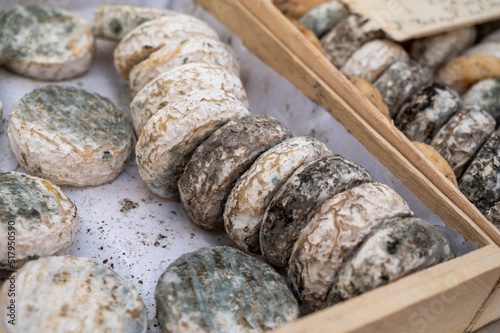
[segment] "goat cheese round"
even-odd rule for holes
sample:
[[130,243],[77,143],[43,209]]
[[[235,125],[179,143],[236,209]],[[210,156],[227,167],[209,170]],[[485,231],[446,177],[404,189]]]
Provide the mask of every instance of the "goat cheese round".
[[347,12],[346,8],[340,1],[336,0],[332,0],[321,4],[313,8],[300,17],[299,22],[305,26],[315,34],[320,39],[325,33],[329,31],[346,16]]
[[125,281],[113,271],[105,266],[87,258],[69,256],[48,257],[28,262],[18,271],[15,282],[16,286],[16,326],[8,324],[7,307],[10,301],[8,295],[10,283],[4,283],[1,290],[0,301],[2,318],[0,322],[6,332],[40,333],[44,332],[57,333],[85,333],[89,332],[98,333],[114,332],[119,333],[146,333],[147,327],[146,309],[142,302],[140,295],[133,285]]
[[500,58],[490,55],[470,55],[472,56],[467,56],[456,58],[451,61],[439,70],[435,77],[435,81],[447,85],[457,91],[460,95],[464,94],[471,86],[480,81],[490,78],[500,78]]
[[140,136],[142,130],[150,118],[159,110],[163,108],[180,96],[184,95],[192,91],[210,89],[222,89],[227,93],[233,95],[244,104],[247,109],[249,108],[248,98],[240,78],[235,74],[230,72],[218,65],[214,65],[198,63],[192,63],[183,65],[161,74],[155,79],[146,85],[134,98],[130,107],[131,118],[137,136]]
[[432,140],[431,144],[448,162],[453,169],[458,179],[460,178],[464,170],[485,141],[493,132],[496,126],[496,122],[488,112],[476,107],[466,107],[454,115],[437,133]]
[[425,143],[421,142],[413,141],[412,143],[439,171],[447,178],[452,182],[454,186],[458,188],[458,184],[457,179],[453,170],[447,161],[437,152],[435,148]]
[[151,54],[172,42],[176,42],[179,39],[186,39],[189,37],[201,36],[218,39],[217,33],[206,23],[194,17],[182,14],[178,14],[173,16],[166,16],[155,19],[145,23],[139,26],[126,35],[117,46],[114,52],[114,63],[118,72],[123,79],[128,82],[129,78],[129,74],[133,66],[148,58]]
[[140,176],[152,192],[165,198],[173,200],[180,200],[177,186],[179,179],[196,148],[219,128],[232,119],[240,118],[251,114],[241,102],[231,95],[222,90],[202,90],[192,92],[177,99],[166,107],[157,112],[148,122],[138,140],[136,147],[136,158]]
[[377,108],[385,117],[390,119],[390,116],[388,108],[382,96],[375,86],[371,83],[363,79],[354,76],[346,75],[348,79],[373,105],[377,107]]
[[500,131],[495,131],[489,138],[481,148],[468,167],[460,180],[460,190],[484,215],[496,202],[500,201]]
[[463,103],[468,106],[477,106],[490,113],[496,120],[498,123],[500,120],[500,79],[488,79],[479,82],[472,86],[463,97]]
[[465,51],[462,56],[481,55],[489,55],[494,56],[498,58],[500,58],[500,42],[484,42],[477,44]]
[[328,2],[332,0],[273,0],[273,2],[282,13],[291,19],[297,20],[298,19],[307,12],[313,8],[323,3]]
[[385,34],[375,22],[356,14],[353,14],[346,17],[340,22],[329,32],[321,38],[321,42],[326,58],[338,69],[342,68],[355,51],[359,49],[365,43],[377,38],[382,38]]
[[79,76],[88,70],[92,64],[94,39],[92,27],[82,16],[64,10],[40,6],[23,6],[17,5],[0,12],[0,64],[12,71],[35,79],[56,81],[69,79]]
[[[14,270],[20,267],[29,260],[52,255],[62,254],[71,246],[77,230],[78,222],[77,210],[75,206],[59,188],[49,181],[16,172],[0,172],[0,227],[1,231],[0,242],[0,269]],[[14,250],[9,250],[8,244],[15,242]],[[14,253],[16,257],[9,260],[9,252]]]
[[135,28],[144,23],[163,16],[173,16],[178,14],[175,12],[159,8],[132,5],[105,3],[98,6],[94,12],[94,34],[98,37],[118,41]]
[[328,305],[332,305],[357,296],[381,286],[445,261],[451,260],[454,256],[450,243],[436,228],[424,220],[416,218],[407,218],[384,225],[367,236],[363,243],[341,266],[327,298]]
[[262,115],[258,116],[249,116],[231,121],[219,129],[198,147],[186,167],[180,179],[178,184],[181,201],[193,222],[206,229],[224,228],[223,218],[224,206],[229,195],[236,182],[243,173],[248,170],[256,159],[264,152],[288,138],[292,137],[292,133],[280,122],[268,116]]
[[57,184],[67,184],[79,186],[99,185],[113,180],[121,172],[133,149],[133,132],[126,115],[109,100],[97,94],[71,87],[49,85],[34,90],[23,97],[11,110],[8,127],[8,135],[11,147],[19,163],[27,170],[36,175],[50,180]]
[[332,154],[328,147],[316,139],[308,137],[295,137],[284,141],[262,154],[248,170],[240,178],[231,192],[225,205],[224,218],[224,223],[226,231],[232,240],[243,249],[250,252],[258,252],[260,248],[259,243],[259,236],[261,221],[267,205],[281,185],[291,176],[293,172],[303,164]]
[[449,61],[457,56],[474,43],[477,36],[477,32],[475,27],[467,27],[460,29],[427,37],[413,41],[410,48],[410,56],[420,63],[435,71]]
[[393,190],[386,185],[378,183],[365,183],[336,195],[323,203],[317,210],[311,221],[301,232],[298,239],[293,248],[288,267],[288,278],[293,291],[300,301],[315,309],[325,308],[328,293],[341,264],[372,230],[392,221],[413,216],[412,212],[405,201]]
[[268,205],[262,218],[260,234],[261,252],[270,264],[277,267],[286,267],[294,245],[301,231],[309,222],[317,207],[329,198],[348,189],[371,181],[369,173],[361,166],[340,156],[336,155],[324,157],[308,163],[297,169],[289,179],[282,185]]
[[398,60],[402,62],[408,60],[409,57],[405,50],[399,45],[389,40],[383,39],[378,39],[366,43],[359,49],[355,51],[342,68],[342,74],[351,75],[359,77],[371,83],[372,83],[379,77],[382,72],[394,62]]
[[396,116],[394,122],[397,128],[401,130],[410,140],[429,143],[439,129],[457,112],[462,108],[462,101],[455,91],[441,84],[435,83],[421,89],[415,94],[401,107],[399,112]]
[[202,249],[181,256],[171,264],[159,279],[155,293],[158,321],[165,332],[178,333],[195,333],[199,332],[214,333],[224,332],[247,333],[256,333],[273,330],[298,318],[299,312],[297,301],[283,279],[268,265],[231,247],[215,247]]
[[489,209],[485,215],[485,216],[496,228],[500,230],[500,201],[498,201]]
[[388,107],[391,117],[395,117],[402,105],[405,101],[418,91],[421,87],[431,83],[433,78],[432,72],[428,68],[413,60],[398,60],[391,64],[374,83],[375,87],[379,90],[384,100]]
[[133,67],[130,73],[129,79],[132,97],[134,97],[143,87],[154,79],[160,74],[187,63],[205,63],[219,65],[231,72],[237,75],[239,74],[239,65],[235,55],[231,48],[227,45],[216,39],[204,37],[193,37],[183,40],[173,41],[150,55],[149,57]]

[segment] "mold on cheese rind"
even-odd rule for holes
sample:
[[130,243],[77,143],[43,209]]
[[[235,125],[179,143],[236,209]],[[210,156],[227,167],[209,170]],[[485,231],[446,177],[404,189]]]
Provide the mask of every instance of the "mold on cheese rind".
[[[55,185],[50,181],[15,172],[0,172],[0,227],[1,231],[0,242],[0,269],[14,270],[20,267],[29,260],[64,253],[71,245],[77,231],[78,223],[77,209],[67,196]],[[15,242],[15,251],[9,251],[9,242]],[[9,261],[8,252],[15,253],[14,261]]]
[[356,250],[350,254],[346,261],[342,264],[334,281],[327,300],[328,305],[332,305],[360,295],[364,293],[397,280],[406,276],[440,263],[453,259],[454,255],[449,241],[433,226],[424,220],[416,218],[407,218],[384,225],[370,233]]
[[11,147],[19,163],[27,170],[36,175],[50,180],[57,184],[68,184],[76,186],[89,186],[103,184],[116,178],[123,168],[132,151],[133,141],[133,132],[126,115],[113,104],[110,100],[95,93],[71,87],[49,85],[34,90],[24,96],[11,110],[8,127],[8,134]]
[[24,6],[16,5],[0,12],[0,64],[10,70],[19,74],[37,79],[53,81],[64,80],[76,77],[87,71],[90,67],[92,62],[94,45],[94,38],[91,25],[83,17],[65,10],[41,6]]
[[142,129],[150,118],[159,110],[167,106],[177,98],[195,90],[216,89],[222,89],[227,93],[233,95],[244,104],[247,109],[249,108],[249,102],[243,85],[239,77],[235,74],[230,72],[218,65],[214,65],[198,63],[191,63],[179,66],[171,70],[161,74],[143,88],[134,98],[130,107],[131,118],[137,136],[140,136]]
[[267,205],[281,185],[291,176],[294,171],[302,165],[324,156],[332,155],[330,149],[318,140],[308,137],[295,137],[284,141],[262,154],[248,170],[240,178],[231,192],[225,205],[224,218],[224,223],[226,231],[233,241],[244,250],[251,252],[258,252],[260,248],[259,243],[259,234],[261,221]]
[[147,327],[146,309],[139,293],[132,284],[125,281],[113,271],[105,266],[87,258],[68,256],[48,257],[29,262],[20,269],[16,276],[16,317],[15,326],[8,323],[7,306],[12,298],[8,298],[10,283],[4,283],[0,293],[1,316],[0,325],[10,333],[18,332],[29,333],[49,332],[54,333],[85,333],[89,332],[98,333],[114,332],[119,333],[146,333]]
[[378,183],[365,183],[336,195],[323,203],[318,209],[308,225],[302,230],[297,241],[294,246],[288,265],[288,278],[293,291],[300,301],[313,309],[319,309],[326,306],[328,292],[343,261],[363,240],[371,231],[387,223],[407,217],[412,217],[413,213],[406,202],[392,189],[386,185]]
[[500,230],[500,201],[498,201],[486,212],[485,216],[496,228]]
[[324,157],[308,163],[297,169],[276,193],[268,205],[261,222],[260,237],[261,252],[271,265],[278,267],[286,267],[294,245],[301,231],[309,222],[317,207],[329,198],[352,187],[371,181],[371,177],[367,171],[359,165],[340,156],[336,155]]
[[280,122],[268,116],[260,115],[258,116],[249,116],[231,121],[219,129],[198,147],[186,167],[180,179],[178,184],[181,201],[192,221],[206,229],[224,228],[223,214],[226,201],[237,180],[253,163],[260,155],[272,147],[291,137],[292,133]]
[[305,26],[309,29],[319,38],[329,31],[347,15],[347,9],[341,2],[336,0],[333,0],[316,6],[310,10],[300,17],[299,22]]
[[273,330],[298,318],[299,312],[297,301],[283,279],[268,265],[231,247],[215,247],[202,249],[181,256],[171,264],[159,279],[155,293],[158,321],[165,332],[178,333],[188,333],[205,332],[209,333],[230,332],[242,332],[255,333]]
[[500,120],[500,79],[487,79],[477,83],[469,89],[463,97],[463,101],[464,105],[469,106],[477,106],[489,112],[496,120],[498,123]]
[[196,148],[218,129],[231,120],[251,115],[244,105],[233,96],[222,90],[215,89],[195,91],[180,97],[166,107],[157,112],[148,122],[139,138],[136,148],[136,158],[140,176],[152,192],[170,200],[179,200],[178,181]]

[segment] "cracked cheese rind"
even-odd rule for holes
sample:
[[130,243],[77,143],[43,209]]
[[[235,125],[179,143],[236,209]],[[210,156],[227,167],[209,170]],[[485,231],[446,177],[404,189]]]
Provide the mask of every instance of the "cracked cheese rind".
[[[71,245],[77,231],[78,223],[77,208],[61,190],[61,189],[49,181],[24,174],[15,172],[0,172],[0,227],[1,231],[0,242],[0,269],[13,270],[19,268],[27,261],[42,257],[64,253]],[[11,266],[8,259],[8,245],[12,240],[15,244],[15,263]]]
[[133,285],[125,281],[113,271],[105,266],[87,258],[68,256],[48,257],[29,262],[20,269],[16,277],[16,307],[17,313],[15,326],[8,324],[7,309],[9,284],[5,283],[2,288],[0,296],[1,312],[2,316],[1,323],[8,333],[20,332],[27,333],[39,333],[43,332],[60,333],[70,332],[75,333],[105,333],[109,332],[122,333],[146,333],[147,327],[146,310],[140,295]]
[[158,321],[165,332],[178,333],[196,333],[200,332],[213,333],[225,332],[246,333],[255,333],[270,331],[298,319],[299,311],[297,302],[283,279],[268,265],[234,248],[222,246],[202,249],[181,256],[171,264],[159,279],[155,293]]
[[196,148],[219,128],[231,120],[251,115],[242,103],[233,96],[222,90],[202,90],[192,92],[175,100],[166,107],[157,112],[148,122],[138,140],[136,147],[136,158],[140,176],[152,192],[165,198],[173,200],[179,200],[177,183]]
[[40,6],[21,6],[17,5],[0,12],[0,64],[12,71],[36,79],[54,81],[64,80],[76,77],[87,71],[92,66],[94,38],[91,25],[81,16],[64,10]]
[[133,149],[133,132],[126,115],[109,100],[95,93],[71,87],[48,85],[34,90],[24,96],[11,110],[8,127],[8,135],[11,147],[19,163],[29,172],[52,181],[57,184],[68,184],[76,186],[89,186],[103,184],[116,178],[123,168]]
[[239,77],[235,74],[230,72],[218,65],[214,65],[198,63],[192,63],[183,65],[161,74],[148,84],[136,95],[131,104],[130,108],[131,118],[137,136],[140,136],[142,129],[150,118],[159,110],[163,108],[180,96],[184,95],[192,91],[210,89],[222,89],[227,93],[233,95],[244,104],[247,109],[249,108],[249,102],[243,85]]
[[363,240],[371,231],[391,221],[413,216],[412,212],[406,202],[392,189],[386,185],[378,183],[365,183],[341,193],[327,200],[319,207],[309,223],[301,232],[298,239],[293,248],[288,267],[288,278],[292,288],[299,301],[303,302],[313,309],[319,309],[325,307],[328,294],[340,266],[345,259]]
[[114,61],[115,67],[122,78],[128,82],[130,72],[133,66],[148,58],[151,54],[172,42],[179,40],[183,40],[189,37],[201,36],[218,39],[217,33],[206,23],[194,17],[182,14],[178,14],[173,16],[166,16],[155,19],[145,23],[139,26],[126,35],[117,46],[114,52]]
[[224,228],[223,214],[226,201],[237,180],[253,163],[260,155],[272,147],[291,137],[292,133],[280,122],[268,116],[260,115],[258,116],[247,116],[243,118],[232,120],[218,130],[198,147],[186,167],[178,183],[181,201],[192,221],[206,229]]
[[302,165],[322,157],[333,155],[328,147],[316,139],[309,137],[295,137],[282,142],[261,155],[250,168],[240,178],[231,192],[225,206],[224,217],[224,223],[226,231],[233,241],[245,251],[258,252],[260,248],[259,241],[260,224],[267,205],[281,185],[292,175],[294,171]]

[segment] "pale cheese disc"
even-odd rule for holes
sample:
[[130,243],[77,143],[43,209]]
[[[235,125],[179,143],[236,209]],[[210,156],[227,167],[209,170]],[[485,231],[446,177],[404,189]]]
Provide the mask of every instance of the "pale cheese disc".
[[179,200],[177,183],[192,155],[196,148],[219,128],[232,119],[235,119],[250,115],[250,113],[238,99],[222,90],[202,90],[192,92],[180,97],[166,107],[158,111],[148,122],[144,128],[136,146],[136,158],[140,176],[153,193],[172,200]]
[[[77,231],[78,222],[77,209],[67,196],[52,182],[17,172],[0,172],[0,269],[14,270],[20,267],[29,260],[51,255],[62,254],[70,247]],[[13,245],[10,250],[8,245]]]
[[214,65],[199,63],[191,63],[179,66],[171,70],[161,74],[143,88],[134,98],[130,107],[131,118],[137,136],[139,136],[143,128],[150,118],[159,110],[163,108],[180,96],[184,95],[192,91],[208,89],[220,89],[234,96],[244,104],[247,109],[249,108],[249,102],[244,88],[240,78],[235,74],[218,65]]
[[147,22],[162,16],[173,16],[178,14],[175,12],[159,8],[132,5],[105,3],[98,6],[94,12],[94,17],[93,21],[94,25],[94,32],[95,36],[102,38],[119,41],[128,33],[143,23]]
[[8,135],[11,147],[19,163],[27,170],[36,175],[50,180],[57,184],[67,184],[79,186],[99,185],[113,180],[121,172],[133,149],[133,132],[126,115],[109,100],[97,94],[77,88],[51,85],[36,89],[24,96],[11,110],[8,127]]
[[90,333],[146,333],[147,327],[146,310],[140,295],[133,285],[125,281],[113,271],[105,266],[87,258],[69,256],[48,257],[29,262],[21,268],[15,276],[16,296],[16,319],[15,326],[8,323],[9,318],[7,306],[12,298],[7,297],[10,283],[4,283],[0,292],[1,318],[0,323],[6,333]]
[[205,37],[191,37],[184,40],[173,41],[152,54],[146,59],[133,67],[130,73],[129,80],[132,98],[146,85],[159,75],[165,72],[184,64],[196,62],[197,63],[205,63],[219,65],[223,67],[234,74],[239,75],[239,64],[236,56],[230,46],[216,39]]
[[174,16],[166,16],[155,19],[145,23],[139,26],[126,35],[117,46],[114,52],[114,61],[115,67],[122,78],[128,82],[129,78],[129,74],[133,66],[146,59],[153,53],[166,45],[170,42],[196,36],[203,36],[218,39],[217,33],[206,23],[194,17],[182,14],[178,14]]
[[0,64],[13,71],[22,75],[38,79],[55,81],[73,78],[82,74],[90,68],[93,56],[94,38],[91,24],[79,15],[60,9],[38,6],[15,6],[0,12]]
[[500,42],[483,42],[475,45],[464,52],[462,56],[481,55],[489,55],[494,56],[498,58],[500,58]]
[[261,155],[250,168],[240,178],[231,192],[225,206],[224,217],[224,223],[227,233],[236,244],[246,251],[255,252],[259,251],[259,236],[261,220],[264,214],[267,205],[277,190],[292,174],[298,168],[303,164],[332,154],[328,147],[316,139],[309,137],[295,137],[282,142]]
[[288,279],[297,298],[315,310],[325,307],[328,293],[341,264],[372,230],[386,223],[414,215],[407,204],[396,192],[386,185],[378,183],[365,183],[341,193],[325,201],[317,210],[309,224],[302,230],[297,241],[294,245],[288,268]]

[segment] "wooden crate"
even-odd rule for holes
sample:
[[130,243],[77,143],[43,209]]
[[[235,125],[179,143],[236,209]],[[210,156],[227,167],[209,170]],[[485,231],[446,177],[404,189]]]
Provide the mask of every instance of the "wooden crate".
[[480,249],[461,257],[410,276],[343,303],[308,316],[276,332],[425,332],[467,332],[475,330],[500,317],[500,233],[484,217],[411,143],[402,133],[369,102],[360,93],[318,50],[313,47],[291,23],[267,0],[195,0],[241,38],[246,47],[303,91],[306,95],[324,108],[349,131],[430,209],[450,227],[460,231],[466,239],[479,244]]

